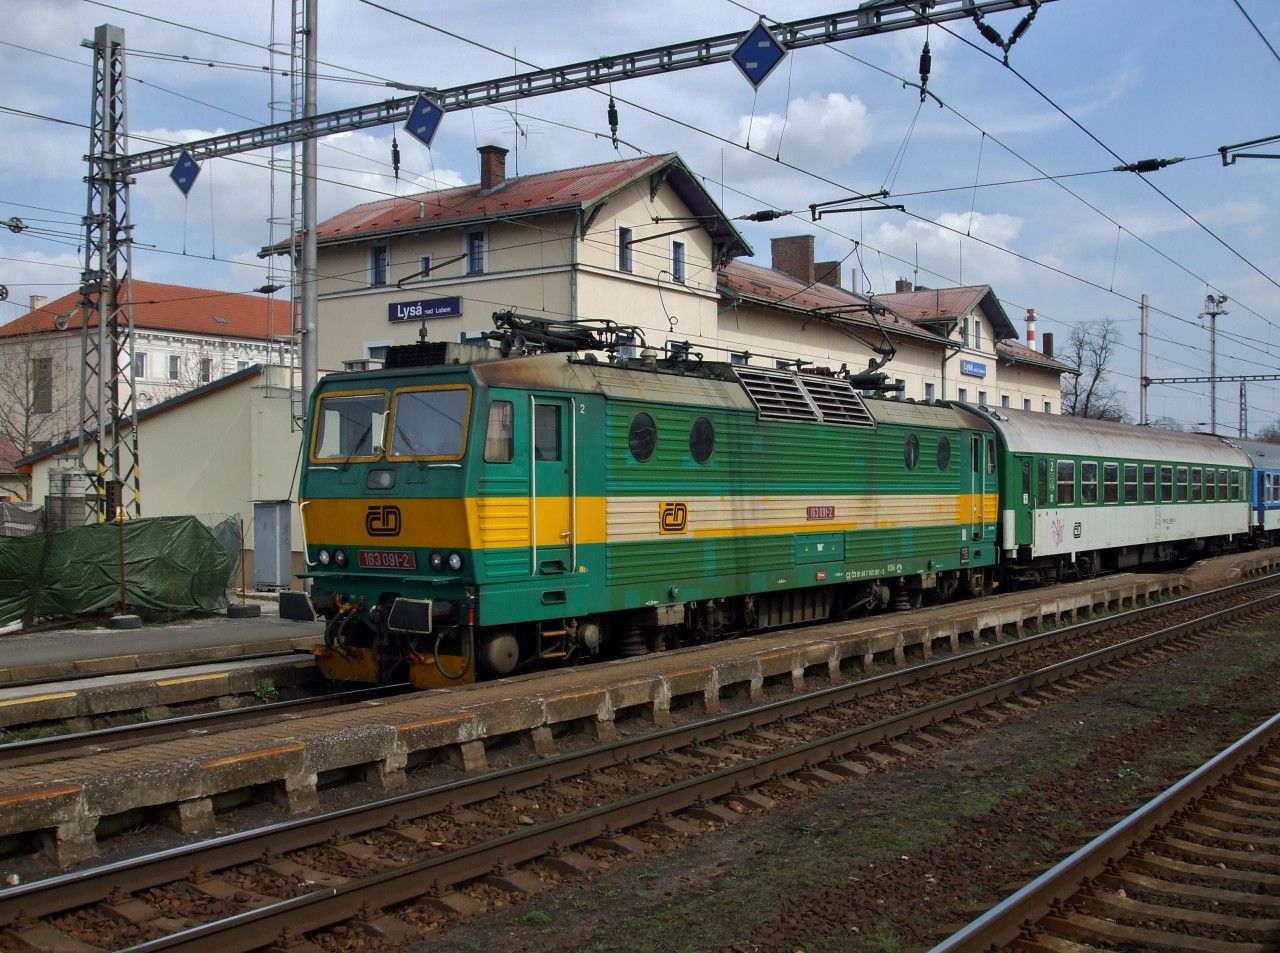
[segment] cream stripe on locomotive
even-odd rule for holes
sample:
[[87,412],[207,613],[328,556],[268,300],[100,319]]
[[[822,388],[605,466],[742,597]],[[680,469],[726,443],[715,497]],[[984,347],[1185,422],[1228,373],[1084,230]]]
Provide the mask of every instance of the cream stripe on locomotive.
[[667,539],[675,537],[704,538],[850,531],[955,525],[966,527],[974,522],[995,523],[997,514],[996,494],[975,494],[893,495],[887,494],[826,497],[775,496],[643,497],[608,497],[606,513],[606,542],[614,543]]

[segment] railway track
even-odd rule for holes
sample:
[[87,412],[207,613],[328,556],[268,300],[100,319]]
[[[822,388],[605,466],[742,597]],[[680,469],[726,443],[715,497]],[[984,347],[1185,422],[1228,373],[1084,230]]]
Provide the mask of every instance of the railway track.
[[[1049,700],[1206,640],[1214,627],[1273,610],[1280,601],[1280,584],[1270,578],[1110,617],[778,702],[324,815],[301,819],[35,883],[0,892],[0,923],[33,949],[57,949],[69,938],[137,950],[252,950],[274,943],[284,932],[296,936],[346,922],[394,940],[418,936],[445,918],[481,908],[470,885],[505,895],[533,894],[548,880],[591,872],[623,855],[643,853],[657,836],[717,828],[800,789],[836,784]],[[386,911],[417,900],[394,916]]]
[[365,688],[313,697],[252,705],[242,708],[188,715],[8,743],[0,744],[0,770],[72,757],[83,756],[190,736],[252,726],[284,717],[296,717],[341,706],[379,700],[404,693],[409,688],[405,683]]
[[1003,949],[1023,953],[1089,953],[1096,950],[1194,950],[1203,953],[1267,953],[1280,947],[1280,762],[1280,717],[1278,713],[1195,771],[935,948],[930,953],[978,953]]

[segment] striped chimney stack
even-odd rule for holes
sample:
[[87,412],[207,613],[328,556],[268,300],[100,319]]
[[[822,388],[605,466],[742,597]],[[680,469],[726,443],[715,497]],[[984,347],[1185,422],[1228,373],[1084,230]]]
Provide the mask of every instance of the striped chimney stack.
[[1036,334],[1035,325],[1036,317],[1034,309],[1027,309],[1026,320],[1027,327],[1026,336],[1026,344],[1032,351],[1036,350]]

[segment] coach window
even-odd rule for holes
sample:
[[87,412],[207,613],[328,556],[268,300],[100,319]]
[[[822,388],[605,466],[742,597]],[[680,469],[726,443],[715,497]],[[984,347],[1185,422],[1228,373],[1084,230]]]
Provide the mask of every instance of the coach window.
[[1059,460],[1057,464],[1057,502],[1058,506],[1072,505],[1075,500],[1075,461]]
[[1203,499],[1202,485],[1203,477],[1201,468],[1192,468],[1190,472],[1190,498],[1192,502],[1199,502]]
[[1162,466],[1160,469],[1160,498],[1161,502],[1173,502],[1173,468],[1170,466]]
[[1126,464],[1124,467],[1124,503],[1135,503],[1138,499],[1137,472],[1137,464]]
[[913,470],[917,467],[919,460],[919,442],[916,434],[912,434],[907,437],[904,447],[904,461],[905,465],[908,470]]
[[1096,504],[1098,499],[1097,492],[1097,462],[1081,462],[1080,469],[1080,499],[1082,504]]
[[1040,457],[1037,461],[1036,478],[1036,503],[1040,506],[1048,505],[1049,500],[1049,488],[1050,484],[1049,473],[1049,460]]
[[936,453],[938,469],[944,471],[949,469],[951,458],[951,444],[949,439],[946,435],[939,437],[937,445]]
[[1117,503],[1119,498],[1118,489],[1119,465],[1115,463],[1103,463],[1103,502],[1109,504]]
[[1023,460],[1021,464],[1021,472],[1022,494],[1024,504],[1030,502],[1032,489],[1031,488],[1031,462],[1028,460]]
[[1176,495],[1175,500],[1178,502],[1188,502],[1188,467],[1181,466],[1176,468]]
[[1212,502],[1216,500],[1216,480],[1214,468],[1206,468],[1204,472],[1204,497],[1205,501]]
[[649,414],[641,412],[635,415],[631,422],[628,435],[628,445],[632,455],[637,461],[642,463],[648,461],[652,456],[656,448],[657,435],[655,422]]
[[715,432],[713,424],[706,417],[698,417],[691,426],[689,439],[690,451],[695,461],[700,464],[706,464],[713,455],[715,443]]
[[1229,499],[1228,493],[1227,472],[1225,469],[1219,469],[1218,474],[1218,496],[1219,500],[1225,501]]
[[490,463],[511,463],[514,456],[514,424],[513,404],[509,401],[494,401],[490,405],[484,450],[484,461]]
[[1240,486],[1241,488],[1240,472],[1233,469],[1230,473],[1230,483],[1232,499],[1237,500],[1241,499]]
[[1143,485],[1142,502],[1147,503],[1155,502],[1156,498],[1155,476],[1156,470],[1155,465],[1143,465],[1142,479]]

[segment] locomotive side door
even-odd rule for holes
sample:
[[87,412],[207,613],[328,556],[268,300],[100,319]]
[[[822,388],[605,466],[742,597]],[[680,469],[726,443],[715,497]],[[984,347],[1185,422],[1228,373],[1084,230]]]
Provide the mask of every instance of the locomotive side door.
[[530,534],[531,546],[530,571],[533,576],[573,574],[576,561],[576,528],[577,492],[575,400],[531,395],[531,427]]

